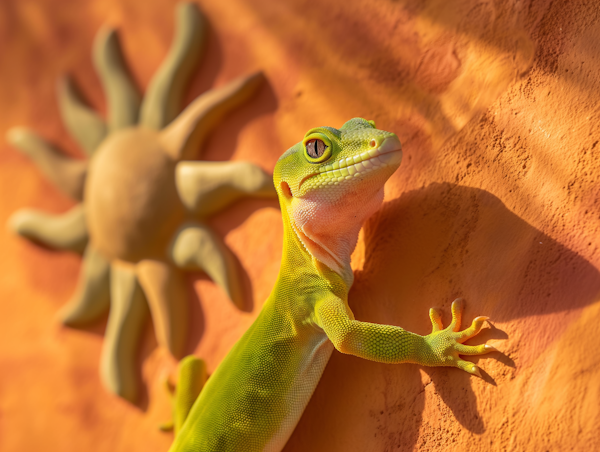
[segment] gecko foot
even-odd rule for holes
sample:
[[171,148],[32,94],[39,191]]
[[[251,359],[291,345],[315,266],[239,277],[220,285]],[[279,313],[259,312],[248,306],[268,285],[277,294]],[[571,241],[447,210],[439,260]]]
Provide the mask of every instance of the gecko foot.
[[432,333],[424,337],[426,344],[426,349],[419,364],[430,366],[443,366],[456,367],[481,378],[480,369],[473,363],[463,359],[459,356],[470,356],[486,354],[497,350],[494,346],[487,344],[472,346],[463,344],[464,342],[478,334],[488,317],[484,316],[476,317],[468,328],[460,331],[464,301],[459,298],[452,303],[452,320],[449,326],[444,330],[440,312],[433,308],[429,312],[432,328]]

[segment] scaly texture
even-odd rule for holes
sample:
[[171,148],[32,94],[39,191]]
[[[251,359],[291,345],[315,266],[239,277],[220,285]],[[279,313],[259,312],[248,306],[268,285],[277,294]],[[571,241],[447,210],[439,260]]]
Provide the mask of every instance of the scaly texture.
[[[208,381],[173,444],[170,452],[222,452],[281,451],[301,416],[320,378],[334,347],[341,352],[376,361],[388,363],[410,362],[428,366],[453,366],[479,376],[478,367],[458,356],[482,354],[494,350],[490,345],[466,346],[461,343],[477,334],[486,318],[480,316],[464,331],[459,331],[463,303],[457,300],[452,306],[453,320],[449,327],[443,330],[437,310],[430,311],[433,330],[429,336],[420,336],[395,326],[356,321],[347,301],[353,277],[350,267],[350,254],[355,246],[359,230],[366,218],[380,206],[384,183],[398,167],[401,160],[401,145],[395,134],[375,129],[373,122],[355,117],[339,129],[324,127],[309,130],[302,141],[282,155],[275,168],[274,181],[280,200],[285,233],[283,257],[278,279],[258,318],[232,349]],[[188,372],[180,375],[180,385],[190,386],[190,379],[199,378]]]

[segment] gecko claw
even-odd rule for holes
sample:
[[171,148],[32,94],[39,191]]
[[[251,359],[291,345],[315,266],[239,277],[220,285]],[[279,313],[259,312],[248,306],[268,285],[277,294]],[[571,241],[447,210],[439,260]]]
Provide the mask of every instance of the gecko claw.
[[480,370],[477,366],[473,365],[469,371],[472,375],[476,375],[477,377],[482,378],[482,376]]

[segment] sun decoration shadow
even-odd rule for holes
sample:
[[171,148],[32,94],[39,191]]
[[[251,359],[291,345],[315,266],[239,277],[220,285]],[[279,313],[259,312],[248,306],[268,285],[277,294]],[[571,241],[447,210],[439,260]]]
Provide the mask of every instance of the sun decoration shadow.
[[225,114],[247,100],[256,90],[263,76],[259,73],[238,79],[221,88],[205,92],[179,114],[183,90],[203,52],[205,37],[205,22],[194,4],[181,4],[178,9],[176,36],[167,57],[151,82],[142,101],[125,64],[116,33],[110,29],[101,29],[94,42],[93,59],[108,100],[107,124],[81,100],[71,82],[65,78],[59,85],[59,99],[62,118],[68,129],[90,158],[86,161],[69,159],[33,132],[18,127],[8,132],[8,140],[32,159],[49,180],[80,203],[63,215],[51,215],[31,210],[18,211],[10,220],[11,228],[22,236],[54,248],[85,253],[76,293],[60,313],[64,325],[81,326],[97,319],[110,307],[100,366],[102,380],[110,391],[133,402],[139,395],[137,352],[149,305],[158,342],[178,358],[183,354],[188,332],[188,301],[182,271],[204,270],[240,307],[243,298],[235,260],[224,244],[203,221],[238,198],[246,196],[275,197],[270,175],[248,162],[212,162],[190,161],[207,134]]

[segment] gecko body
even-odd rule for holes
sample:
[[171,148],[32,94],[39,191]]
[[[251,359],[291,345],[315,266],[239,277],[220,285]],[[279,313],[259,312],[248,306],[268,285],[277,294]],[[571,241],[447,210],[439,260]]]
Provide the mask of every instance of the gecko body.
[[348,305],[348,292],[354,280],[349,261],[362,224],[382,204],[384,184],[400,165],[402,154],[400,142],[395,134],[376,129],[373,122],[356,117],[338,129],[322,127],[309,130],[301,141],[281,156],[274,170],[274,182],[280,201],[284,227],[283,255],[279,275],[274,288],[256,320],[234,346],[207,382],[186,416],[177,432],[170,452],[278,452],[284,447],[316,387],[334,348],[341,352],[380,362],[391,363],[409,362],[429,366],[454,366],[479,376],[478,367],[458,356],[482,354],[494,350],[490,345],[466,346],[461,343],[479,332],[486,317],[477,317],[465,331],[460,331],[461,302],[452,303],[452,325],[443,330],[439,313],[432,309],[430,313],[433,329],[432,334],[421,336],[395,326],[356,321]]

